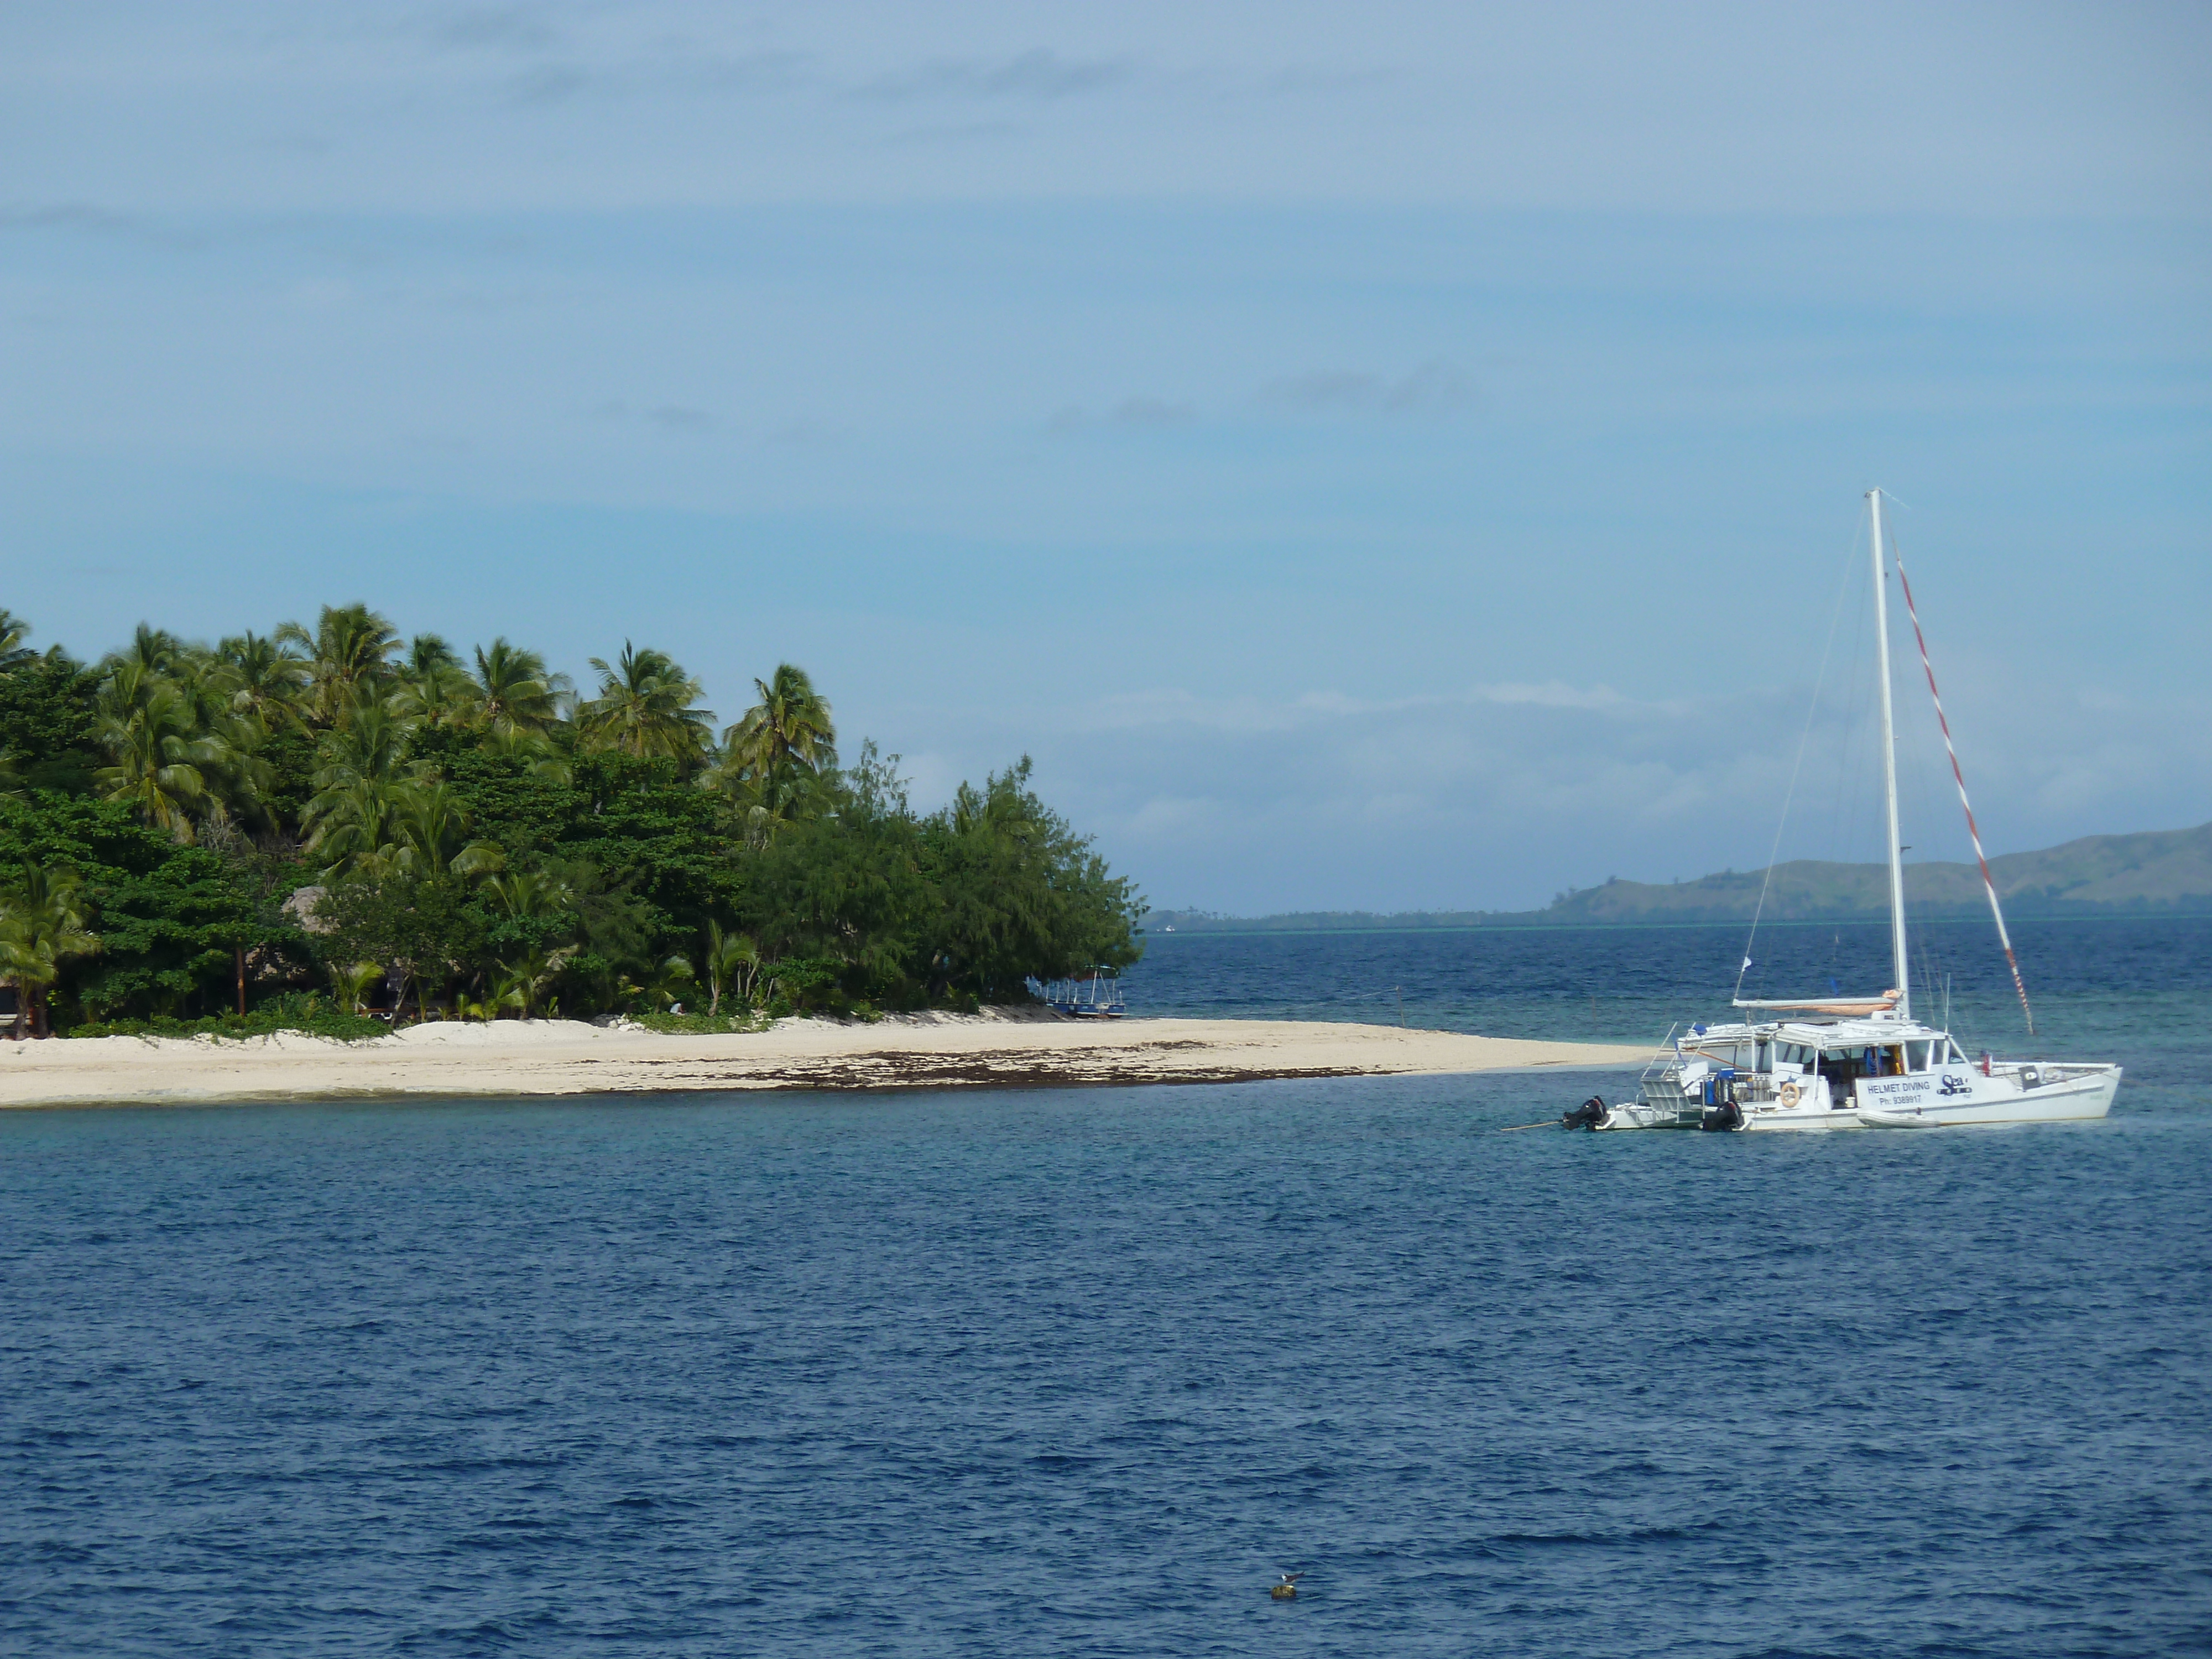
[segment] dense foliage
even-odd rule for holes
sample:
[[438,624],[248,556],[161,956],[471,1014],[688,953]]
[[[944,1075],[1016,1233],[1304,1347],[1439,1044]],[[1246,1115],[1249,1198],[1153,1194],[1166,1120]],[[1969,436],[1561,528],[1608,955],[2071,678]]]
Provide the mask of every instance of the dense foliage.
[[316,623],[196,646],[143,624],[127,648],[92,666],[25,645],[26,626],[0,610],[0,985],[13,989],[18,1030],[357,1030],[368,1009],[406,1018],[635,1014],[678,1029],[740,1029],[760,1012],[850,1012],[1019,1000],[1029,981],[1128,964],[1138,955],[1136,895],[1033,790],[1026,759],[926,814],[912,808],[893,762],[868,744],[842,765],[830,706],[791,665],[754,684],[757,702],[716,738],[697,684],[663,653],[625,643],[587,697],[503,638],[464,659],[434,635],[403,640],[382,617],[359,605],[325,609]]

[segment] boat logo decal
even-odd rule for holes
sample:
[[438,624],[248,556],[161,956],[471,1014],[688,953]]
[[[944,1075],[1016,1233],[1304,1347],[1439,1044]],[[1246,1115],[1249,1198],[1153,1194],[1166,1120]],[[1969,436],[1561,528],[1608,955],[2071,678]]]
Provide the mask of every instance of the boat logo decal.
[[1946,1073],[1942,1078],[1942,1086],[1938,1092],[1944,1097],[1955,1097],[1972,1093],[1971,1083],[1965,1078]]

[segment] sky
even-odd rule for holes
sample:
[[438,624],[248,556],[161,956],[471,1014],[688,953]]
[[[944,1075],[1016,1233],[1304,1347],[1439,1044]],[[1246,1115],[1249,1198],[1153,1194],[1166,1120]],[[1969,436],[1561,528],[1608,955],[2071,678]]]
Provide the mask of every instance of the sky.
[[[0,9],[0,603],[86,658],[118,646],[142,618],[207,639],[356,599],[465,646],[507,635],[584,682],[629,639],[671,651],[728,721],[779,660],[810,670],[844,735],[899,755],[921,805],[1027,753],[1042,793],[1158,905],[1228,911],[1521,908],[1613,876],[1660,881],[1786,856],[1880,858],[1863,492],[1887,489],[1990,850],[2212,820],[2212,10],[2199,5],[912,5],[15,3]],[[1916,659],[1899,662],[1902,769],[1915,858],[1966,853]]]

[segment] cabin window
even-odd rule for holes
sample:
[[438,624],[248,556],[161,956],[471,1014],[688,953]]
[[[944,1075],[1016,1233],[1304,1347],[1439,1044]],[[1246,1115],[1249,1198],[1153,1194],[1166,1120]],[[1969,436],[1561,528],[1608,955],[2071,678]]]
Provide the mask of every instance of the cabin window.
[[1907,1070],[1912,1073],[1922,1073],[1928,1069],[1930,1043],[1924,1042],[1910,1042],[1905,1045]]
[[1859,1077],[1878,1075],[1878,1049],[1867,1048],[1826,1052],[1820,1056],[1820,1073],[1830,1079],[1832,1086],[1842,1089]]
[[1771,1069],[1770,1045],[1766,1041],[1761,1040],[1756,1044],[1753,1071],[1763,1073]]

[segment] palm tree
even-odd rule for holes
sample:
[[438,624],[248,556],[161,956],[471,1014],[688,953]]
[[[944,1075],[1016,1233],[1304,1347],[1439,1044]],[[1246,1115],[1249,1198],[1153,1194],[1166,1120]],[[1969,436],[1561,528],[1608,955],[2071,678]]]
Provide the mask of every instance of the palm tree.
[[336,990],[346,1012],[357,1016],[364,1014],[366,999],[369,989],[384,976],[384,969],[375,962],[363,961],[350,964],[333,964],[330,969]]
[[726,989],[732,991],[741,1000],[749,999],[752,982],[762,965],[762,957],[753,939],[744,934],[725,935],[719,921],[709,921],[704,963],[710,990],[710,1016],[719,1013],[719,1006]]
[[342,607],[323,607],[313,635],[297,622],[282,624],[275,637],[278,641],[298,646],[309,653],[307,712],[315,723],[326,726],[344,723],[364,704],[363,691],[380,689],[391,674],[390,655],[399,647],[399,638],[389,620],[357,603]]
[[330,859],[325,879],[337,879],[348,874],[381,876],[398,868],[395,823],[404,806],[404,787],[419,781],[405,756],[408,726],[371,693],[356,708],[349,720],[323,734],[318,746],[319,768],[312,778],[317,791],[301,814],[308,850]]
[[538,732],[556,722],[559,714],[559,696],[567,687],[566,676],[550,673],[539,653],[514,647],[502,635],[489,647],[477,647],[475,684],[479,696],[482,715],[492,733]]
[[258,811],[270,781],[270,769],[255,753],[265,733],[257,719],[234,709],[233,669],[213,653],[179,645],[173,636],[140,625],[131,648],[107,659],[109,672],[95,697],[94,733],[113,763],[94,774],[107,799],[131,800],[148,823],[169,830],[182,843],[196,839],[195,822]]
[[395,852],[392,861],[400,873],[418,876],[448,874],[466,876],[503,870],[504,854],[495,843],[465,839],[470,818],[456,796],[442,783],[430,782],[394,786],[389,825]]
[[550,988],[577,951],[574,945],[566,945],[550,951],[529,950],[514,962],[501,962],[496,1005],[514,1007],[523,1020],[532,1018],[539,999]]
[[88,929],[80,879],[73,871],[46,869],[26,858],[18,884],[0,891],[0,982],[13,986],[18,993],[14,1036],[21,1039],[27,1016],[36,1036],[46,1036],[52,1028],[46,999],[66,959],[99,951],[101,941]]
[[0,673],[8,672],[36,658],[37,653],[22,642],[32,631],[30,624],[0,607]]
[[222,640],[215,654],[226,669],[232,710],[258,721],[264,730],[271,732],[300,718],[300,698],[308,682],[307,666],[284,642],[251,632]]
[[177,635],[164,629],[155,629],[143,621],[136,627],[131,645],[108,657],[105,665],[112,669],[125,665],[135,665],[149,674],[171,675],[182,666],[188,650]]
[[513,726],[494,726],[486,732],[479,745],[482,752],[519,760],[530,776],[563,785],[573,781],[573,768],[568,756],[546,732]]
[[404,716],[429,726],[464,726],[473,723],[480,714],[476,687],[457,654],[441,636],[428,633],[414,636],[397,672],[400,688],[396,696],[397,707]]
[[633,994],[641,994],[661,1009],[681,1012],[680,1000],[696,981],[690,959],[679,953],[671,955],[654,966],[650,978],[644,985],[636,985],[625,977],[622,983],[630,988]]
[[215,798],[208,785],[208,772],[223,766],[232,757],[220,738],[198,731],[191,699],[172,681],[127,659],[101,684],[95,704],[94,736],[113,762],[94,775],[106,799],[130,801],[148,823],[169,831],[177,842],[189,844],[194,838],[193,813],[205,811]]
[[836,765],[836,733],[831,710],[804,671],[788,663],[779,665],[769,681],[754,681],[759,701],[725,733],[718,763],[701,781],[727,793],[756,840],[764,839],[778,824],[802,816],[810,804],[819,800],[823,776]]
[[558,872],[543,869],[532,872],[518,872],[491,876],[484,884],[484,890],[512,920],[546,920],[568,914],[575,908],[576,896],[573,884]]
[[724,750],[738,755],[758,773],[768,774],[795,764],[817,773],[836,766],[836,732],[830,707],[816,690],[805,672],[787,663],[779,665],[769,681],[754,680],[759,701],[724,735]]
[[707,746],[713,712],[696,705],[702,688],[665,653],[651,648],[635,649],[628,640],[614,665],[595,657],[589,661],[602,677],[599,695],[580,710],[582,732],[591,745],[639,757],[666,757],[683,763],[696,759]]

